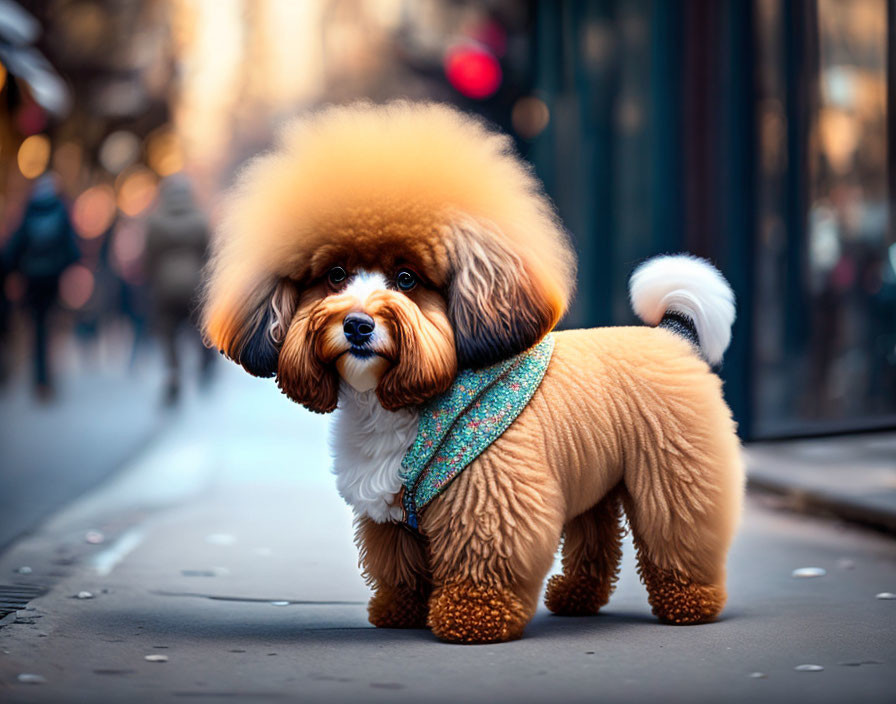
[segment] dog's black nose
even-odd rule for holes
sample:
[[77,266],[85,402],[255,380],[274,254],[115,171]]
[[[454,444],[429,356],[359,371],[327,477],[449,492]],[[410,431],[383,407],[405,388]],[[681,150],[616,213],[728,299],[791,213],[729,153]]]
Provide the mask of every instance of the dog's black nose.
[[370,316],[363,313],[351,313],[344,319],[343,328],[346,339],[353,345],[362,346],[372,337],[375,326],[375,322]]

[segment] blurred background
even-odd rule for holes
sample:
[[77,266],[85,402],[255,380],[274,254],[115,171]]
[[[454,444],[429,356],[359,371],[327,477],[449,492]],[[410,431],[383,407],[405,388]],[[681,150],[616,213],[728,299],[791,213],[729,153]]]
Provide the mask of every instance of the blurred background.
[[[626,279],[637,262],[656,253],[686,250],[715,260],[737,291],[739,317],[723,371],[727,394],[746,440],[896,427],[896,229],[892,215],[896,178],[896,0],[689,0],[492,1],[414,0],[0,0],[0,240],[4,264],[0,322],[4,415],[7,432],[45,421],[53,406],[71,404],[78,421],[59,420],[59,430],[100,418],[110,429],[106,444],[178,401],[189,378],[213,384],[214,367],[190,330],[187,307],[164,289],[190,289],[222,193],[245,158],[267,147],[280,122],[323,103],[401,97],[446,101],[482,115],[509,134],[543,180],[574,240],[580,257],[578,295],[566,326],[634,323],[626,298]],[[175,231],[190,240],[189,253],[169,241]]]
[[[194,695],[236,702],[328,692],[340,701],[505,700],[593,700],[595,681],[609,700],[757,701],[804,701],[892,701],[896,501],[896,0],[22,0],[0,0],[0,701],[38,683],[34,701],[69,701],[75,691],[96,701],[160,701]],[[641,260],[665,252],[688,251],[715,261],[736,290],[739,316],[721,374],[746,447],[748,509],[731,560],[731,605],[721,623],[706,630],[652,628],[630,547],[611,609],[594,627],[536,616],[531,638],[504,651],[424,648],[420,637],[366,629],[349,509],[335,493],[324,441],[327,420],[294,406],[271,381],[254,379],[201,344],[193,316],[201,271],[225,191],[246,159],[268,147],[282,122],[327,103],[402,98],[444,101],[483,116],[510,136],[546,186],[575,244],[580,262],[575,303],[562,325],[571,327],[637,323],[627,303],[626,279]],[[837,522],[782,515],[781,508],[820,513]],[[858,531],[844,521],[887,532]]]

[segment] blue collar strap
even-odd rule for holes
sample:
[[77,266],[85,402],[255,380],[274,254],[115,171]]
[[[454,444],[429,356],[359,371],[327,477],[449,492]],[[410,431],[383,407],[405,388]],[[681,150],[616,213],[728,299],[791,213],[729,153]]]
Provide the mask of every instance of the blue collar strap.
[[421,406],[417,437],[402,461],[404,524],[417,531],[419,513],[507,429],[526,406],[543,379],[553,352],[554,338],[549,334],[541,342],[519,355],[482,369],[461,371],[450,389]]

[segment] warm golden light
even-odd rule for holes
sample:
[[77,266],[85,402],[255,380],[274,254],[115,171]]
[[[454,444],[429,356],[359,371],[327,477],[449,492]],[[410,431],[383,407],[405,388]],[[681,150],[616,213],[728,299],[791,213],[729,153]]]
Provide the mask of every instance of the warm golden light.
[[5,85],[7,74],[4,64],[0,63],[0,91],[2,91]]
[[73,204],[72,215],[73,224],[80,237],[86,239],[93,239],[103,234],[112,224],[116,210],[115,194],[112,188],[107,185],[99,185],[88,189],[79,195]]
[[50,140],[43,134],[29,136],[22,143],[18,151],[17,160],[20,171],[26,178],[31,179],[37,178],[45,171],[49,161],[51,149]]
[[117,200],[119,209],[125,214],[132,217],[139,215],[147,209],[155,199],[158,189],[156,176],[147,168],[140,166],[136,166],[122,174],[116,182],[118,196]]
[[[244,19],[242,3],[222,2],[215,0],[200,0],[175,3],[179,20],[178,32],[183,43],[179,66],[183,88],[176,112],[176,121],[187,154],[191,160],[215,167],[219,165],[223,149],[231,133],[230,117],[240,97],[240,80],[248,64],[243,48],[248,29]],[[221,47],[228,47],[229,51],[221,51]]]
[[183,169],[183,154],[178,136],[169,129],[163,128],[152,133],[147,139],[146,145],[147,159],[149,165],[158,176],[163,178]]
[[839,174],[847,173],[852,167],[855,153],[861,138],[860,126],[851,114],[835,108],[823,108],[819,114],[818,128],[821,146],[832,169]]
[[[315,104],[327,88],[327,70],[355,59],[359,71],[375,72],[370,63],[378,58],[376,54],[359,50],[358,43],[369,45],[382,31],[379,25],[396,27],[401,17],[404,0],[372,0],[359,3],[334,3],[329,0],[254,0],[250,3],[213,0],[169,0],[180,90],[173,106],[171,131],[178,135],[177,148],[169,150],[167,158],[157,162],[148,156],[148,163],[161,177],[174,171],[178,161],[189,170],[202,191],[230,169],[229,157],[233,141],[247,138],[252,144],[269,138],[272,124],[306,106]],[[357,43],[342,36],[328,55],[324,26],[333,23],[333,13],[346,14],[355,20]],[[374,26],[361,22],[365,16],[374,18]]]

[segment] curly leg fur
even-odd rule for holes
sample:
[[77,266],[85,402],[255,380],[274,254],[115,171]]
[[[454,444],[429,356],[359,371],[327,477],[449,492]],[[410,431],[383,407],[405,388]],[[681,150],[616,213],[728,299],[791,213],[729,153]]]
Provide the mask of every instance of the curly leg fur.
[[541,464],[519,462],[512,465],[513,473],[508,472],[507,455],[500,451],[503,442],[512,442],[514,449],[539,440],[505,435],[491,447],[496,451],[484,454],[451,484],[451,488],[430,504],[420,523],[428,536],[435,589],[430,602],[429,625],[437,637],[447,641],[465,643],[499,642],[519,638],[535,612],[541,587],[558,545],[563,521],[562,503],[556,487],[548,483]]
[[647,555],[647,549],[637,537],[634,542],[638,553],[638,572],[648,591],[648,598],[653,614],[663,622],[676,625],[689,625],[710,622],[716,619],[726,602],[726,592],[723,584],[701,584],[673,569],[663,569],[651,562]]
[[469,582],[441,586],[434,591],[429,607],[429,625],[435,635],[442,640],[461,643],[480,643],[501,642],[520,638],[530,616],[529,611],[516,594],[506,588],[496,586],[476,585]]
[[622,552],[621,544],[624,531],[621,525],[621,503],[618,492],[614,491],[591,509],[573,519],[565,526],[562,555],[563,573],[550,578],[545,595],[545,606],[555,614],[577,616],[594,615],[607,603],[617,580]]
[[427,599],[425,594],[402,585],[398,586],[381,585],[377,588],[368,605],[368,619],[375,626],[383,628],[426,628],[428,611]]
[[[713,621],[720,613],[726,601],[724,557],[728,544],[710,546],[707,539],[708,527],[703,525],[678,525],[674,520],[664,535],[645,528],[643,514],[636,500],[628,494],[623,494],[623,501],[632,529],[633,540],[638,560],[638,573],[647,590],[653,614],[663,622],[678,625],[698,624]],[[699,561],[691,551],[683,549],[684,541],[673,542],[668,539],[681,530],[701,537],[700,544],[703,548],[715,547]]]
[[369,621],[377,627],[390,628],[425,628],[427,624],[428,602],[432,588],[424,541],[397,525],[376,523],[366,517],[357,523],[356,536],[364,576],[370,586],[374,588],[374,594],[369,603],[368,610]]

